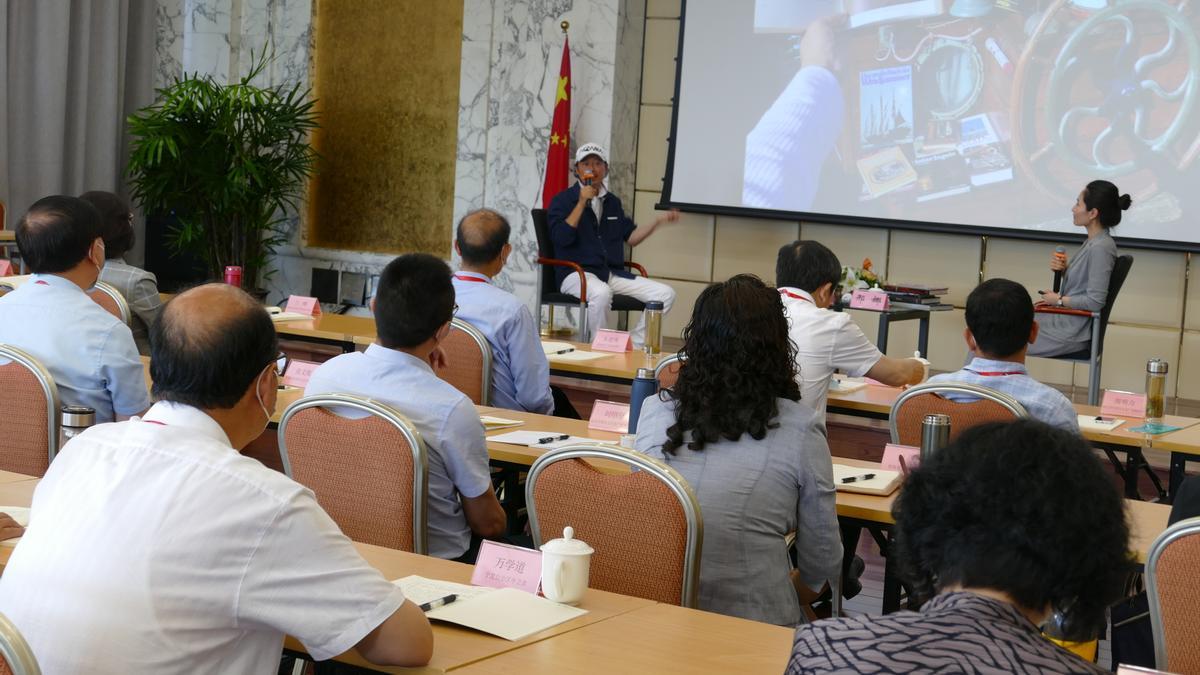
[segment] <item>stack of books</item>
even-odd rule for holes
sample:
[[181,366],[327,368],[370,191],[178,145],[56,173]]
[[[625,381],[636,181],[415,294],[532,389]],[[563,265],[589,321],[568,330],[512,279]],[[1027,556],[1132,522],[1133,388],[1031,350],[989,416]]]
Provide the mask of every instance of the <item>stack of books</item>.
[[953,308],[950,304],[943,303],[941,299],[948,291],[948,287],[940,287],[923,284],[903,283],[892,283],[883,285],[883,289],[888,293],[891,308],[918,309],[933,311],[943,310]]

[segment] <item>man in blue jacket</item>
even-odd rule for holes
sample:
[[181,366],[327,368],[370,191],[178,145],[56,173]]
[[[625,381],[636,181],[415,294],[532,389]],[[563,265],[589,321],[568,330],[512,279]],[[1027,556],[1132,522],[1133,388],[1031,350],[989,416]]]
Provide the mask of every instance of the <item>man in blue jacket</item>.
[[[608,191],[604,183],[608,171],[607,154],[602,146],[591,142],[577,148],[575,170],[579,182],[553,197],[548,213],[548,220],[556,258],[577,262],[585,269],[588,310],[586,339],[607,325],[607,312],[614,294],[630,296],[644,302],[658,301],[663,303],[664,313],[670,310],[675,298],[675,291],[668,285],[631,274],[624,266],[624,245],[637,246],[665,222],[675,222],[680,218],[677,210],[670,210],[648,225],[638,226],[625,213],[619,198]],[[556,269],[560,292],[580,296],[580,277],[567,268]],[[645,337],[644,315],[632,332],[634,345],[643,345]]]

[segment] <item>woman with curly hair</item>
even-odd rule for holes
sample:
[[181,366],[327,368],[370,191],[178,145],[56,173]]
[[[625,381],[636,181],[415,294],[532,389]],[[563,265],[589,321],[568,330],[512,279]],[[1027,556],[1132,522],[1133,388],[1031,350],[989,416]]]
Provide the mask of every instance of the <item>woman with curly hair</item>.
[[837,576],[842,558],[830,454],[821,421],[811,409],[800,404],[794,353],[778,292],[751,275],[740,275],[708,287],[697,299],[689,325],[684,330],[683,364],[674,387],[644,401],[638,426],[636,449],[666,462],[686,478],[699,498],[704,525],[699,597],[700,609],[782,625],[796,625],[802,621],[800,603],[789,576],[790,564],[784,541],[787,533],[797,532],[799,580],[815,591]]
[[787,674],[859,672],[867,673],[922,672],[1102,673],[1106,671],[1048,641],[1038,629],[1056,611],[1065,618],[1057,628],[1068,639],[1091,639],[1103,629],[1107,607],[1121,596],[1125,580],[1134,568],[1123,501],[1086,441],[1076,434],[1031,420],[973,426],[909,475],[893,507],[895,537],[892,552],[918,600],[927,600],[919,611],[821,621],[798,629]]

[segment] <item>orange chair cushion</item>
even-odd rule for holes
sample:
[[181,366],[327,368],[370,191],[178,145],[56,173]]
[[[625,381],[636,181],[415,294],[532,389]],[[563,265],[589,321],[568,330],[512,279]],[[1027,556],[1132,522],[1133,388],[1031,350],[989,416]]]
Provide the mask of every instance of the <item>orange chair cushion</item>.
[[0,410],[4,411],[4,428],[0,438],[0,469],[39,477],[45,475],[49,462],[49,431],[48,404],[44,390],[38,378],[20,363],[10,362],[0,366]]
[[998,403],[984,399],[967,402],[952,401],[933,393],[928,393],[912,397],[906,401],[896,413],[896,424],[899,437],[899,443],[912,446],[919,446],[921,441],[921,422],[927,414],[948,414],[951,420],[950,440],[952,441],[963,431],[971,427],[989,422],[1008,421],[1016,419],[1011,411]]

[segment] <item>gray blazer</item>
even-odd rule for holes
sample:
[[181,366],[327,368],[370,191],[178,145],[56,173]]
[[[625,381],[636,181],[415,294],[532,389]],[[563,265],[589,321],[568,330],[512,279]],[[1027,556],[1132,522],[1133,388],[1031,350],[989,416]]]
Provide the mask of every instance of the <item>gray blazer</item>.
[[785,546],[785,535],[797,532],[798,565],[802,580],[814,589],[839,575],[842,556],[830,453],[821,421],[811,408],[780,398],[778,424],[759,442],[744,434],[738,441],[723,440],[697,452],[681,446],[673,456],[662,452],[667,428],[675,423],[675,402],[652,397],[645,400],[638,423],[637,450],[668,463],[686,478],[699,499],[704,526],[699,595],[700,609],[781,625],[798,625],[802,620],[799,602],[789,577],[790,565]]
[[[1107,231],[1103,231],[1085,241],[1070,260],[1061,285],[1061,295],[1069,297],[1069,308],[1091,311],[1100,311],[1106,303],[1110,277],[1117,257],[1116,244]],[[1088,348],[1091,340],[1091,321],[1085,317],[1053,314],[1039,314],[1036,319],[1040,326],[1038,339],[1026,352],[1031,356],[1054,356],[1073,353]]]

